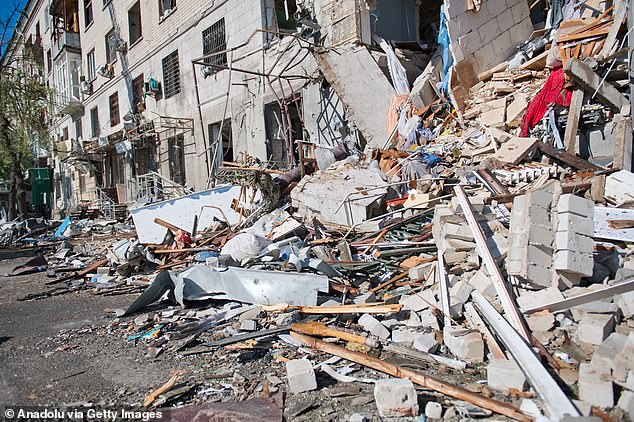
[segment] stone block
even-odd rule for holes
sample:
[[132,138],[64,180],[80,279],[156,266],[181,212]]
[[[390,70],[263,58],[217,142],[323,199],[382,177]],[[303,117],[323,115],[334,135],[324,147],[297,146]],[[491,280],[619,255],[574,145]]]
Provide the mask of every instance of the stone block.
[[442,406],[441,404],[437,402],[430,401],[426,403],[425,408],[425,415],[427,418],[434,419],[440,419],[442,416]]
[[415,331],[400,329],[396,329],[392,331],[392,336],[391,338],[392,342],[398,343],[404,345],[411,346],[415,340],[422,336],[422,333]]
[[417,313],[421,321],[420,326],[423,327],[430,328],[434,330],[440,330],[437,317],[432,313],[431,309],[427,309]]
[[604,370],[609,372],[610,369],[615,370],[616,366],[617,355],[624,349],[628,336],[617,332],[614,332],[607,337],[596,349],[593,354],[591,360],[592,365],[597,368],[603,368]]
[[428,353],[433,353],[438,349],[438,344],[434,335],[432,334],[424,334],[416,338],[413,342],[413,347],[423,352]]
[[[514,94],[514,98],[507,108],[507,113],[506,120],[507,124],[519,121],[522,117],[528,105],[528,97],[523,94],[519,93],[515,95]],[[508,19],[509,14],[504,12],[505,19]]]
[[290,389],[293,394],[314,390],[317,388],[317,384],[314,370],[312,364],[306,359],[297,359],[286,362],[287,375]]
[[601,373],[596,367],[588,363],[581,363],[579,366],[579,379],[578,383],[579,391],[579,399],[601,408],[607,408],[614,406],[614,399],[613,386],[611,381],[605,373]]
[[389,379],[380,379],[376,381],[374,389],[374,397],[380,416],[385,417],[394,417],[417,416],[419,411],[417,394],[413,384],[409,379],[391,378]]
[[522,391],[527,387],[527,381],[525,375],[515,361],[511,360],[501,360],[495,359],[490,361],[489,365],[487,367],[487,382],[489,387],[498,390],[505,392],[512,388]]
[[450,297],[450,303],[452,304],[459,303],[464,304],[469,298],[473,288],[470,284],[463,280],[460,280],[451,288],[449,293]]
[[583,253],[569,250],[561,250],[555,252],[555,258],[553,264],[554,268],[559,271],[565,271],[570,273],[574,273],[585,276],[589,276],[593,275],[594,261],[592,254]]
[[561,290],[569,289],[580,284],[581,280],[583,276],[578,274],[565,272],[564,270],[556,272],[557,285],[553,287],[557,287]]
[[598,345],[602,343],[614,329],[614,318],[612,315],[598,314],[585,314],[579,323],[576,334],[578,339],[580,342]]
[[568,213],[558,214],[558,220],[557,231],[570,231],[590,237],[594,234],[594,223],[592,217],[582,217],[574,214]]
[[571,231],[565,231],[561,232],[556,232],[554,247],[557,250],[568,250],[580,252],[588,254],[592,254],[594,247],[594,240],[590,237]]
[[634,291],[632,291],[616,296],[615,301],[619,308],[620,308],[624,318],[631,318],[634,314]]
[[410,279],[416,281],[414,280],[419,280],[425,278],[429,274],[431,266],[428,264],[422,264],[416,266],[409,269],[408,274]]
[[430,304],[435,305],[436,301],[434,294],[430,289],[427,289],[412,295],[407,296],[402,298],[399,302],[403,305],[406,310],[412,310],[418,312],[422,310],[430,307]]
[[386,340],[390,335],[390,331],[378,320],[372,316],[368,314],[363,314],[360,318],[359,316],[358,324],[371,334],[381,339]]
[[497,23],[500,33],[506,31],[512,27],[515,22],[514,22],[511,10],[507,9],[501,12],[501,13],[497,15],[496,19]]
[[517,298],[517,302],[521,309],[528,309],[550,303],[559,301],[564,299],[562,293],[556,288],[549,287],[545,289],[529,292],[522,294]]
[[594,202],[579,196],[572,194],[564,194],[560,196],[557,205],[557,212],[561,214],[564,213],[571,213],[586,218],[592,218],[594,214]]
[[373,292],[369,292],[361,295],[356,296],[353,300],[353,303],[358,304],[363,304],[372,303],[377,301],[376,298],[375,294]]
[[538,225],[530,225],[528,232],[528,242],[533,245],[538,246],[552,247],[555,239],[555,232],[552,228]]
[[535,331],[539,332],[548,331],[554,326],[555,320],[554,315],[547,310],[537,312],[530,315],[526,318],[527,323],[531,331]]
[[626,390],[623,390],[621,394],[617,403],[617,406],[627,413],[631,421],[634,417],[634,392]]
[[489,298],[493,298],[496,297],[496,291],[491,279],[484,268],[483,266],[480,270],[475,273],[473,277],[468,280],[469,284],[485,296]]
[[466,330],[456,327],[446,327],[444,331],[444,344],[448,347],[452,354],[459,358],[472,362],[481,362],[484,358],[484,343],[479,332],[477,332]]

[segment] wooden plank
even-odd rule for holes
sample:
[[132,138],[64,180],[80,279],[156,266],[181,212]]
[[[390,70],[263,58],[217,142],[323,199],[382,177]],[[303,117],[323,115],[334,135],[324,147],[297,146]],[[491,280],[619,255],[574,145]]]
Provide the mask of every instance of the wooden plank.
[[157,217],[157,218],[154,219],[154,223],[168,229],[169,230],[175,233],[179,231],[185,232],[188,233],[188,231],[180,228]]
[[438,260],[436,268],[436,274],[438,278],[440,289],[441,304],[443,315],[444,322],[444,326],[447,327],[451,326],[450,309],[449,289],[448,284],[447,278],[445,270],[444,261],[442,252],[439,250],[437,255]]
[[504,62],[499,64],[492,68],[482,72],[478,75],[478,79],[481,81],[487,81],[492,78],[493,74],[497,73],[498,72],[502,72],[506,70],[508,66],[508,62],[506,61]]
[[601,50],[598,55],[600,57],[604,57],[610,54],[613,50],[617,41],[617,36],[620,29],[625,20],[626,13],[627,9],[627,3],[624,1],[618,1],[615,6],[613,18],[613,22],[611,26],[604,44]]
[[408,272],[404,272],[394,277],[393,277],[389,280],[369,290],[369,292],[375,292],[380,290],[398,281],[407,276],[408,276]]
[[538,149],[543,153],[576,169],[584,171],[600,171],[604,169],[564,150],[560,150],[548,144],[541,142],[537,144]]
[[478,291],[473,291],[471,296],[479,312],[500,339],[524,373],[530,384],[543,401],[551,419],[559,420],[566,416],[581,416],[580,413],[543,365],[524,339],[520,335],[495,309]]
[[342,347],[319,340],[315,338],[291,331],[292,337],[316,350],[322,351],[399,378],[408,378],[414,383],[454,398],[468,402],[520,421],[531,421],[532,419],[524,414],[517,408],[508,404],[494,400],[431,376],[416,372],[359,352],[348,350]]
[[399,304],[392,304],[388,305],[383,303],[378,303],[374,304],[358,304],[334,306],[306,306],[298,308],[300,313],[309,314],[338,314],[361,313],[375,314],[390,313],[396,313],[400,311],[403,305]]
[[571,102],[569,107],[568,116],[563,142],[566,149],[569,153],[574,154],[576,153],[578,148],[577,143],[577,132],[584,96],[584,91],[579,88],[575,88],[572,95]]
[[534,70],[539,71],[544,69],[546,64],[546,60],[548,55],[548,50],[543,52],[520,66],[520,69],[525,70]]
[[487,245],[486,239],[482,230],[476,219],[468,199],[462,187],[463,186],[457,185],[454,190],[475,240],[478,250],[481,255],[506,315],[515,329],[517,330],[524,339],[528,341],[530,337],[525,321],[518,308],[510,292],[506,281],[503,277],[501,272]]
[[581,40],[588,38],[606,35],[608,34],[609,30],[605,29],[598,29],[600,30],[595,30],[583,33],[567,35],[559,38],[557,43],[563,43],[572,41]]
[[630,278],[626,280],[605,288],[565,299],[563,300],[522,310],[524,314],[530,314],[545,310],[552,312],[557,312],[569,309],[570,308],[599,300],[612,297],[612,296],[629,292],[634,291],[634,278]]
[[631,171],[633,158],[632,125],[630,119],[624,117],[620,115],[614,116],[615,130],[613,164],[613,168]]
[[564,64],[564,71],[575,83],[588,92],[596,92],[596,98],[617,113],[621,111],[622,107],[630,104],[625,96],[618,91],[614,86],[609,83],[604,81],[602,77],[592,70],[588,65],[577,59],[569,59]]

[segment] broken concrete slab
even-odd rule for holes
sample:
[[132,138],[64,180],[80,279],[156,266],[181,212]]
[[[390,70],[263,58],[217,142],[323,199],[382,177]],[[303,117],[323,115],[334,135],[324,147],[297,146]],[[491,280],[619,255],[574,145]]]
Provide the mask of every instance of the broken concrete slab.
[[449,349],[452,354],[461,359],[471,362],[481,362],[484,358],[484,342],[480,333],[476,331],[472,331],[457,327],[445,327],[443,335],[443,339],[445,344]]
[[380,416],[385,417],[417,416],[419,411],[418,400],[417,393],[413,384],[409,379],[392,378],[388,379],[380,379],[375,382],[374,393],[375,400]]
[[496,389],[505,392],[512,388],[523,392],[527,385],[526,377],[515,361],[510,359],[504,360],[493,359],[487,366],[487,383],[490,388]]
[[289,384],[290,390],[294,395],[302,392],[314,390],[317,388],[316,376],[312,365],[310,361],[306,359],[296,359],[294,360],[289,360],[286,364],[287,376]]

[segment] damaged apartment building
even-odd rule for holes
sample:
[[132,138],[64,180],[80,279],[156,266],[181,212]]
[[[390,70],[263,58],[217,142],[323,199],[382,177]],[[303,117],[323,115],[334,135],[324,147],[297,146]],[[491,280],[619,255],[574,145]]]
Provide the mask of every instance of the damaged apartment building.
[[[267,162],[274,169],[285,170],[296,167],[310,149],[346,144],[348,150],[363,151],[366,146],[382,148],[388,138],[385,120],[394,94],[406,94],[413,83],[414,101],[428,106],[441,92],[451,92],[451,101],[460,106],[470,87],[478,82],[477,75],[510,55],[533,31],[526,0],[490,0],[483,2],[456,0],[250,0],[239,1],[149,0],[30,0],[25,9],[27,17],[21,21],[25,37],[35,33],[43,54],[43,76],[55,90],[57,99],[53,112],[54,153],[48,164],[55,168],[54,209],[59,211],[97,205],[107,215],[125,204],[150,201],[210,188],[223,162]],[[394,66],[403,66],[409,81],[394,80]]]

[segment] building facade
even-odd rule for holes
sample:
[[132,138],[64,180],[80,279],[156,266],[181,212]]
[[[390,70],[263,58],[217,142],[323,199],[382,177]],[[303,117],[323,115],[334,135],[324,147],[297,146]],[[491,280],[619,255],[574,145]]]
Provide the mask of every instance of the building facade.
[[[398,0],[209,0],[30,0],[19,24],[21,33],[41,46],[43,77],[55,90],[57,99],[51,109],[52,134],[56,142],[50,161],[55,173],[54,206],[58,211],[93,203],[135,203],[168,188],[177,193],[207,189],[224,161],[259,160],[284,171],[298,164],[300,141],[330,147],[343,143],[350,148],[381,147],[388,136],[385,122],[391,97],[396,93],[391,81],[388,50],[379,47],[383,39],[390,41],[411,84],[433,61],[433,75],[440,75],[442,66],[431,59],[439,56],[436,40],[442,1]],[[514,40],[532,29],[523,22],[529,14],[525,0],[520,11],[514,9],[505,31],[522,32],[506,41],[495,38],[495,51],[512,51]],[[449,28],[458,64],[466,57],[466,37],[474,38],[478,29],[455,22]],[[482,27],[499,18],[488,9],[503,11],[511,0],[491,0],[480,18]],[[499,59],[479,53],[469,67],[475,74]],[[466,5],[451,1],[450,14],[465,20]],[[506,6],[495,9],[494,2]]]

